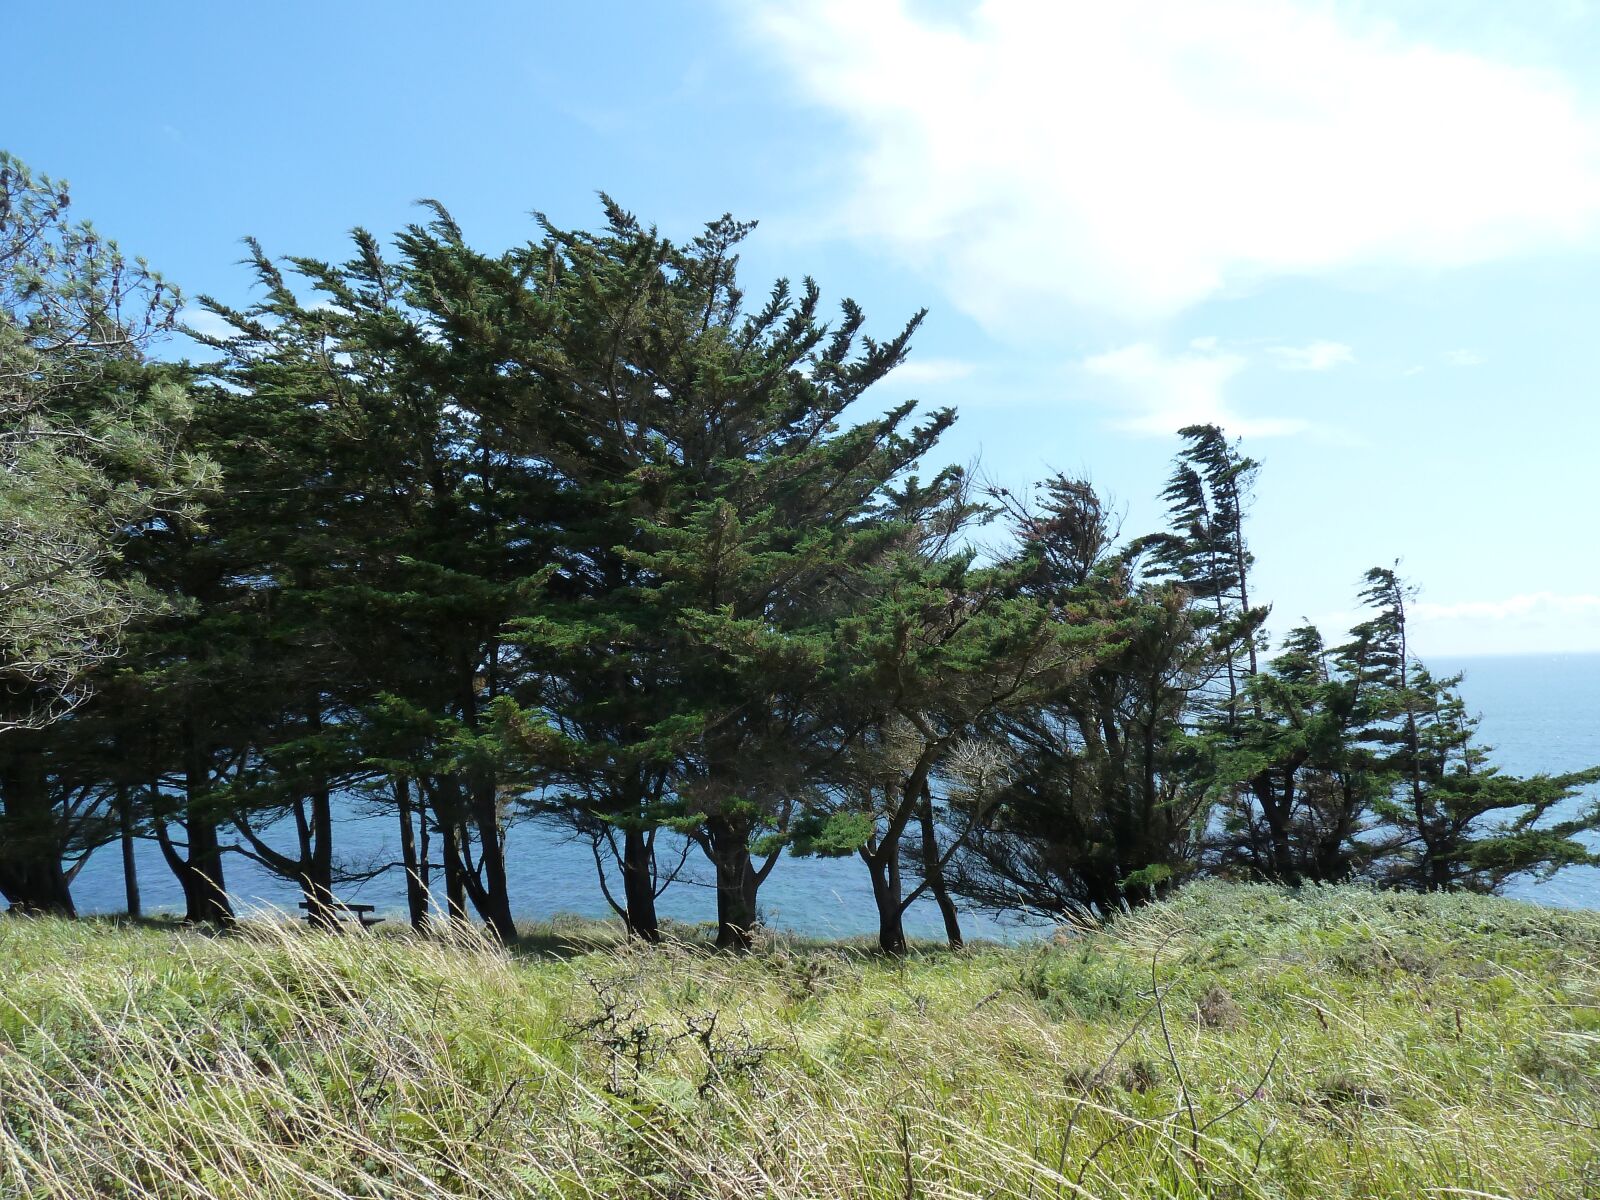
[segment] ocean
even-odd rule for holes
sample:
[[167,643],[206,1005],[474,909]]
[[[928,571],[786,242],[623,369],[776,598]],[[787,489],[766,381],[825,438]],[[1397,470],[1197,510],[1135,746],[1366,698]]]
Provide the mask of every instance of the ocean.
[[[1600,654],[1577,654],[1460,658],[1430,657],[1425,661],[1436,674],[1462,672],[1461,692],[1470,709],[1480,717],[1479,735],[1482,743],[1493,748],[1491,761],[1509,774],[1563,773],[1600,765]],[[1570,867],[1548,880],[1518,880],[1506,889],[1506,895],[1561,907],[1600,908],[1600,868]],[[1600,799],[1600,788],[1592,788],[1568,804],[1579,809]]]
[[[1480,737],[1495,749],[1493,761],[1511,773],[1563,772],[1600,764],[1600,654],[1428,659],[1436,673],[1463,672],[1462,694],[1481,719]],[[768,924],[818,937],[850,937],[876,934],[867,870],[857,859],[800,860],[785,855],[761,890],[761,909]],[[605,919],[612,915],[598,886],[593,856],[586,840],[575,841],[550,826],[524,822],[507,835],[512,902],[520,919],[546,920],[560,913]],[[398,860],[398,831],[391,816],[369,814],[353,799],[339,810],[336,854],[356,866]],[[715,898],[704,857],[691,847],[680,877],[658,901],[660,916],[689,924],[714,921]],[[1540,903],[1570,907],[1600,907],[1600,868],[1565,869],[1552,879],[1517,881],[1507,894]],[[119,852],[114,844],[96,853],[74,883],[74,897],[84,913],[121,912],[124,894]],[[299,892],[237,854],[227,860],[228,887],[247,906],[265,906],[294,911]],[[138,859],[142,895],[146,911],[181,910],[181,894],[153,843],[139,843]],[[404,887],[398,870],[340,889],[341,899],[374,904],[379,912],[403,913]],[[1011,940],[1029,935],[1031,926],[1005,914],[967,912],[963,924],[968,936]],[[911,937],[941,938],[943,925],[932,902],[924,898],[907,911],[906,930]],[[682,843],[661,846],[662,865],[676,864]],[[1600,798],[1592,793],[1575,804]]]

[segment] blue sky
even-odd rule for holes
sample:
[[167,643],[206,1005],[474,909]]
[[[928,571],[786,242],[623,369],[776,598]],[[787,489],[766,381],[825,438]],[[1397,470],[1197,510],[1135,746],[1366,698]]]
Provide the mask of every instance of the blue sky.
[[7,5],[11,102],[0,144],[73,186],[78,209],[193,294],[247,298],[239,238],[254,234],[272,254],[340,255],[350,226],[389,232],[414,218],[417,197],[444,200],[480,246],[503,246],[530,236],[535,208],[568,225],[593,223],[598,189],[677,235],[725,211],[762,221],[743,258],[747,287],[759,293],[774,276],[816,275],[829,295],[855,297],[885,335],[923,304],[932,310],[908,364],[882,386],[884,404],[909,395],[962,412],[945,453],[1017,488],[1056,468],[1089,475],[1125,509],[1130,532],[1154,527],[1178,424],[1216,419],[1264,462],[1251,536],[1279,630],[1303,617],[1340,629],[1363,569],[1395,560],[1422,589],[1414,640],[1425,654],[1600,651],[1600,471],[1600,11],[1576,0],[1357,4],[1215,0],[737,3],[375,3],[178,4],[152,3]]

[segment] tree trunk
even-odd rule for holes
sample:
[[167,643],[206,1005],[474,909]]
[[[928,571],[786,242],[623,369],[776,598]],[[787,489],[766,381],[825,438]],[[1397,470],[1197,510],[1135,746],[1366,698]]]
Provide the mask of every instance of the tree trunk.
[[[330,790],[325,770],[318,766],[306,799],[309,804],[309,817],[297,804],[295,816],[300,839],[300,856],[296,874],[306,907],[308,921],[314,926],[327,931],[342,931],[343,926],[333,892],[333,834]],[[306,710],[308,729],[319,736],[323,728],[320,696],[309,701]]]
[[209,820],[191,817],[188,829],[190,852],[183,884],[186,902],[186,920],[193,922],[230,926],[235,922],[236,916],[227,893],[217,825]]
[[474,890],[473,898],[480,915],[502,943],[511,944],[518,935],[511,913],[503,838],[493,780],[475,781],[473,788],[473,814],[479,837],[480,855],[479,859],[481,887]]
[[1120,873],[1112,866],[1084,871],[1084,893],[1087,904],[1102,917],[1110,917],[1133,904],[1122,885]]
[[0,761],[0,891],[14,913],[76,916],[67,876],[62,868],[61,832],[50,797],[42,750],[31,731],[12,731]]
[[[443,780],[463,817],[475,827],[480,848],[475,870],[462,870],[459,878],[479,915],[497,939],[508,946],[518,936],[510,908],[502,826],[497,801],[496,778],[491,770],[469,771],[464,779],[455,775]],[[469,729],[477,731],[479,699],[472,669],[464,673],[464,691],[460,698],[461,717]],[[498,642],[489,645],[486,701],[493,702],[497,686]],[[464,869],[467,865],[466,854],[471,842],[463,821],[456,845]]]
[[8,865],[0,871],[0,891],[10,906],[10,911],[17,914],[58,916],[71,918],[76,916],[75,905],[59,862],[35,860]]
[[903,955],[907,948],[903,925],[905,903],[900,877],[900,855],[904,833],[911,820],[917,816],[923,800],[928,796],[927,773],[931,755],[929,751],[897,789],[891,784],[886,789],[886,801],[898,793],[882,833],[859,852],[870,872],[875,903],[879,916],[879,948],[886,954]]
[[[504,845],[492,780],[472,780],[470,793],[464,795],[461,778],[448,775],[435,781],[434,800],[443,839],[442,849],[451,920],[465,920],[468,898],[491,932],[507,945],[517,936],[510,910],[504,852]],[[469,857],[473,829],[478,834],[479,856],[475,865]]]
[[192,924],[207,924],[229,927],[237,920],[226,892],[222,869],[220,846],[215,823],[191,815],[185,825],[188,842],[188,858],[179,855],[164,826],[158,826],[158,840],[183,892],[185,900],[185,922]]
[[629,934],[650,943],[659,942],[661,937],[655,903],[654,852],[654,836],[639,830],[629,829],[624,832],[624,851],[621,866],[624,891],[625,912],[624,917]]
[[717,948],[743,952],[751,948],[754,929],[758,923],[757,894],[760,880],[749,851],[749,831],[741,824],[718,815],[706,818],[702,844],[713,864],[716,876],[718,929],[716,942]]
[[305,836],[302,844],[301,865],[298,879],[306,906],[308,920],[313,925],[324,930],[337,932],[343,929],[333,890],[331,796],[328,788],[324,785],[316,788],[309,797],[310,818],[305,824]]
[[424,922],[431,916],[434,906],[432,888],[431,829],[426,808],[422,803],[419,794],[417,806],[417,859],[418,877],[423,908],[422,914]]
[[163,850],[184,893],[186,910],[185,919],[188,923],[232,926],[237,920],[227,893],[217,823],[205,809],[204,794],[209,786],[209,773],[202,760],[193,736],[190,731],[186,736],[185,790],[184,824],[188,843],[187,857],[178,856],[163,825],[157,823]]
[[747,850],[733,851],[727,860],[719,859],[717,864],[718,922],[717,947],[741,952],[749,950],[753,943],[753,934],[759,920],[757,906],[757,888],[754,866]]
[[879,946],[883,953],[896,956],[904,955],[907,949],[903,925],[903,907],[898,858],[898,839],[874,847],[864,848],[859,852],[869,871],[875,904],[879,920]]
[[958,912],[946,887],[942,863],[939,856],[930,787],[924,781],[919,809],[919,816],[924,876],[939,908],[944,925],[949,949],[960,949],[964,943]]
[[1270,839],[1271,864],[1268,875],[1275,882],[1291,886],[1299,884],[1299,873],[1296,869],[1292,841],[1289,829],[1289,805],[1280,801],[1269,774],[1264,772],[1251,781],[1251,786],[1261,807],[1263,818],[1267,825]]
[[458,825],[452,820],[441,819],[439,826],[442,864],[445,881],[447,916],[452,923],[465,923],[468,919],[465,878],[466,870],[460,854],[461,833]]
[[[409,781],[402,777],[394,777],[392,784],[399,815],[402,861],[405,878],[409,921],[413,929],[420,931],[424,928],[428,913],[428,883],[426,858],[419,855],[416,831],[413,825],[413,808]],[[426,819],[424,815],[423,824],[424,837],[426,833]]]
[[132,799],[126,786],[119,786],[117,793],[120,844],[125,890],[125,904],[127,917],[136,920],[142,917],[142,900],[138,881]]
[[466,922],[468,918],[465,878],[466,870],[461,853],[462,835],[459,808],[459,794],[453,780],[447,777],[432,778],[424,790],[433,811],[435,825],[440,837],[440,853],[446,899],[446,916],[451,923]]
[[1449,860],[1433,846],[1432,842],[1426,844],[1425,859],[1425,867],[1429,882],[1430,891],[1449,891],[1454,889],[1455,883]]

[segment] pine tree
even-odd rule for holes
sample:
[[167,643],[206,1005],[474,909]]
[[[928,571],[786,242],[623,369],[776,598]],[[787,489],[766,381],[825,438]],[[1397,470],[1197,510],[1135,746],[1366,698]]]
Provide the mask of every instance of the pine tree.
[[[821,780],[827,711],[823,674],[834,626],[853,580],[885,551],[904,526],[890,499],[890,487],[932,447],[953,416],[942,411],[913,426],[910,403],[861,421],[851,411],[867,390],[903,359],[920,313],[887,343],[861,336],[865,316],[847,300],[837,329],[818,320],[819,290],[809,279],[797,297],[780,281],[762,308],[746,315],[734,280],[735,248],[749,227],[725,221],[714,223],[674,264],[666,314],[653,322],[658,347],[640,374],[652,383],[650,459],[637,476],[641,485],[637,535],[623,558],[638,574],[638,596],[673,681],[658,697],[649,727],[672,738],[672,789],[688,831],[716,869],[720,945],[744,946],[756,921],[758,887],[775,867],[793,815]],[[612,220],[627,237],[639,237],[636,227]]]
[[160,599],[122,559],[130,532],[186,514],[211,472],[207,462],[184,451],[179,437],[191,410],[182,372],[144,362],[144,350],[173,325],[179,302],[176,292],[140,260],[131,260],[87,223],[71,220],[69,190],[0,152],[0,894],[18,909],[71,912],[70,878],[105,835],[106,790],[86,770],[87,725],[74,725],[70,734],[51,727],[82,706],[109,674],[130,628],[160,612]]
[[1244,522],[1259,464],[1243,455],[1216,425],[1194,425],[1178,431],[1185,443],[1163,496],[1168,505],[1170,531],[1140,540],[1139,547],[1150,550],[1164,575],[1186,588],[1198,611],[1208,620],[1218,650],[1223,698],[1216,703],[1225,720],[1236,713],[1248,678],[1258,671],[1258,633],[1270,610],[1251,604],[1249,582],[1254,559],[1245,539]]
[[1249,681],[1248,703],[1228,737],[1201,737],[1203,775],[1225,799],[1217,847],[1223,864],[1244,866],[1251,875],[1283,883],[1336,882],[1351,877],[1371,850],[1358,839],[1387,777],[1361,740],[1382,698],[1367,676],[1367,664],[1379,652],[1358,634],[1351,644],[1331,653],[1316,627],[1303,626],[1290,631],[1278,656]]
[[[796,849],[826,856],[854,852],[868,869],[879,920],[879,945],[887,953],[905,952],[904,913],[915,899],[930,891],[939,902],[952,945],[962,941],[947,877],[959,854],[988,826],[1010,776],[1015,750],[1005,735],[1006,721],[1036,709],[1042,699],[1088,669],[1099,649],[1100,624],[1079,619],[1023,586],[1035,568],[1029,553],[980,566],[972,549],[959,547],[971,523],[989,514],[940,482],[930,489],[907,488],[901,503],[945,496],[940,505],[908,525],[909,541],[863,577],[853,590],[866,601],[842,617],[833,638],[836,759],[828,789],[809,805]],[[903,881],[908,869],[921,879],[910,887]]]
[[1104,913],[1150,898],[1198,867],[1199,835],[1209,810],[1203,789],[1192,785],[1185,768],[1182,737],[1192,697],[1217,668],[1211,638],[1193,619],[1188,593],[1179,585],[1142,579],[1138,550],[1116,549],[1111,517],[1089,483],[1059,476],[1046,481],[1038,506],[1001,494],[1018,535],[1036,565],[1026,588],[1072,623],[1101,629],[1102,647],[1087,670],[1067,680],[1038,703],[1006,714],[1000,725],[1015,758],[992,822],[974,833],[968,847],[954,859],[953,886],[963,894],[988,904],[1051,914]]
[[1458,690],[1462,676],[1436,677],[1410,653],[1407,605],[1413,593],[1391,568],[1373,568],[1366,575],[1362,598],[1375,614],[1353,631],[1357,642],[1372,647],[1362,676],[1382,695],[1381,706],[1362,732],[1371,753],[1380,758],[1392,784],[1373,807],[1380,821],[1374,874],[1387,885],[1427,890],[1497,891],[1516,875],[1549,874],[1566,865],[1595,863],[1596,857],[1577,837],[1600,827],[1600,804],[1576,805],[1580,791],[1600,780],[1600,767],[1557,775],[1507,776],[1490,764],[1490,749],[1476,742],[1477,720],[1470,715]]

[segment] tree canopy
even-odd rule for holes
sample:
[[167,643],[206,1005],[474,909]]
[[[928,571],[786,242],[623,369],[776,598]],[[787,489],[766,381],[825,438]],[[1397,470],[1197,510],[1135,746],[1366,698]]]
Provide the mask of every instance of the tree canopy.
[[[750,302],[739,284],[739,248],[754,227],[725,215],[677,242],[605,198],[596,230],[566,230],[541,217],[525,245],[480,250],[439,203],[388,242],[357,228],[346,261],[276,256],[248,242],[256,299],[245,307],[201,301],[222,327],[197,365],[152,362],[150,342],[176,325],[179,297],[158,274],[69,216],[67,190],[3,156],[0,172],[0,887],[12,908],[72,911],[71,877],[93,851],[120,839],[137,908],[130,845],[151,838],[181,885],[191,921],[232,921],[226,864],[244,857],[298,888],[311,920],[338,927],[341,888],[390,869],[404,874],[412,923],[476,919],[507,941],[517,935],[507,832],[520,822],[593,848],[597,888],[636,937],[658,939],[657,900],[692,854],[711,872],[719,945],[749,946],[767,877],[817,856],[856,858],[870,886],[881,948],[903,953],[907,907],[928,895],[959,945],[963,903],[1049,914],[1107,914],[1206,872],[1299,883],[1357,878],[1392,887],[1496,890],[1514,878],[1587,861],[1600,812],[1578,799],[1597,771],[1514,778],[1494,769],[1457,687],[1416,661],[1407,636],[1408,585],[1384,567],[1362,581],[1367,616],[1339,643],[1301,627],[1272,652],[1247,531],[1257,464],[1217,426],[1183,428],[1162,530],[1128,537],[1090,483],[1059,474],[1021,492],[985,485],[937,457],[955,412],[877,402],[876,386],[910,354],[923,313],[876,334],[851,300],[827,314],[817,282],[779,280]],[[341,815],[358,807],[393,822],[398,857],[365,863],[341,852]]]

